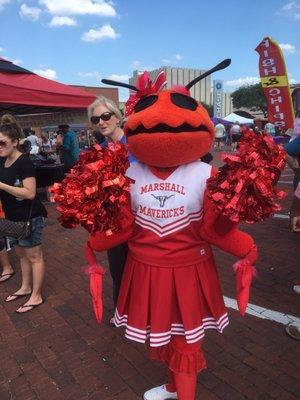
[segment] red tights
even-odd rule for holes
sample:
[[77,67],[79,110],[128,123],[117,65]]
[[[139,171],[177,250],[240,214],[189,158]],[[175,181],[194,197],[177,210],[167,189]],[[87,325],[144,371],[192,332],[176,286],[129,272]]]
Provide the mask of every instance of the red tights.
[[171,341],[168,345],[156,348],[150,348],[150,358],[164,362],[168,367],[169,382],[166,387],[169,392],[177,392],[178,398],[180,400],[195,400],[197,381],[197,373],[206,367],[205,360],[201,348],[201,343],[200,341],[194,344],[187,344],[185,338],[182,336],[173,336]]
[[169,383],[166,385],[166,389],[171,392],[177,392],[178,398],[180,400],[194,400],[196,393],[197,377],[197,373],[188,374],[186,373],[175,373],[169,370]]

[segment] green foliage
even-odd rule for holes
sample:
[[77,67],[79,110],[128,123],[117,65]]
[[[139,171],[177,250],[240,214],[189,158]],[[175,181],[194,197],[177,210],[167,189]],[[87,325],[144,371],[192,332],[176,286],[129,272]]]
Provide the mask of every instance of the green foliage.
[[267,114],[267,105],[266,100],[264,96],[262,86],[260,82],[258,84],[246,86],[243,86],[239,88],[231,94],[234,108],[239,108],[243,107],[255,110],[261,110],[266,118]]
[[209,105],[203,102],[201,102],[201,104],[207,111],[210,117],[213,117],[213,106],[211,105]]

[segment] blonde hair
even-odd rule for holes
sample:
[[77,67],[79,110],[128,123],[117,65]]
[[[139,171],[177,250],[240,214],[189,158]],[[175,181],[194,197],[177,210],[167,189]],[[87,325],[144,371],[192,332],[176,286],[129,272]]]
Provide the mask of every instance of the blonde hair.
[[47,133],[43,132],[41,135],[41,139],[45,141],[46,142],[50,141],[49,140],[49,135]]
[[10,114],[5,114],[1,117],[0,128],[0,132],[6,136],[7,136],[12,140],[19,140],[23,138],[24,138],[23,132],[21,128],[14,117]]
[[103,105],[118,118],[121,123],[122,119],[122,115],[119,109],[115,103],[111,100],[103,96],[99,96],[88,108],[87,113],[88,111],[88,119],[90,120],[91,117],[95,108],[101,105]]

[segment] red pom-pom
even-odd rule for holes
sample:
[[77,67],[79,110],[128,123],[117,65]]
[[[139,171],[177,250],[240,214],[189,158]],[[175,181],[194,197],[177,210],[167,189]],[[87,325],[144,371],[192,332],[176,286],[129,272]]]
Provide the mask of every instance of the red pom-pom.
[[128,208],[130,197],[129,191],[132,180],[125,176],[126,171],[129,166],[126,147],[120,143],[115,145],[109,144],[106,148],[96,145],[89,151],[80,155],[78,163],[73,167],[71,171],[60,184],[55,184],[52,190],[54,194],[54,199],[59,205],[56,209],[61,213],[59,220],[64,227],[69,228],[73,228],[80,224],[92,234],[94,234],[98,231],[103,232],[108,236],[120,231],[124,222],[122,219],[122,207]]
[[275,202],[275,198],[279,199],[284,197],[285,193],[277,190],[274,186],[278,180],[281,172],[284,168],[285,164],[285,157],[284,150],[274,142],[270,136],[264,135],[257,135],[252,132],[246,132],[241,140],[238,153],[232,154],[223,154],[222,158],[225,163],[220,169],[217,175],[209,179],[207,183],[208,195],[211,199],[217,210],[234,222],[244,221],[250,223],[260,221],[265,219],[280,209],[280,206]]

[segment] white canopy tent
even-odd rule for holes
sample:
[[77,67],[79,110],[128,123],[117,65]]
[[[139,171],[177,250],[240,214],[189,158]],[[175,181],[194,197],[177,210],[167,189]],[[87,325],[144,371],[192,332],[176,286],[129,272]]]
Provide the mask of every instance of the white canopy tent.
[[232,113],[227,116],[223,118],[225,120],[229,122],[236,123],[234,122],[239,122],[241,124],[248,124],[253,123],[253,119],[246,118],[238,115],[239,114]]

